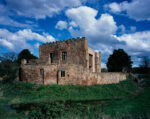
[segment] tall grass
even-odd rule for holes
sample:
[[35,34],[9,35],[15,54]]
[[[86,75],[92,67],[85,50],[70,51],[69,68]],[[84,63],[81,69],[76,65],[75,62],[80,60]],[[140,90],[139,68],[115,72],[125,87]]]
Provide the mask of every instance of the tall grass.
[[[16,81],[12,83],[7,83],[3,84],[0,81],[0,92],[4,92],[0,99],[0,113],[4,118],[8,112],[12,115],[13,114],[16,116],[24,115],[24,118],[62,118],[83,118],[87,119],[96,118],[100,118],[105,119],[110,118],[124,119],[128,117],[130,119],[138,117],[142,115],[146,115],[145,118],[149,114],[150,104],[149,100],[150,98],[150,88],[148,87],[144,89],[140,88],[129,78],[127,80],[123,81],[118,84],[98,85],[87,86],[73,85],[45,85],[47,86],[41,85],[37,85],[26,83]],[[5,106],[10,108],[9,112]]]

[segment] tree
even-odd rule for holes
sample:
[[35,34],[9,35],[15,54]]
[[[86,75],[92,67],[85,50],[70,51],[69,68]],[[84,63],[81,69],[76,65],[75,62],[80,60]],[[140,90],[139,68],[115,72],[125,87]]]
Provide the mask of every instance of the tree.
[[27,49],[25,49],[21,51],[18,55],[18,63],[21,64],[21,60],[24,59],[28,60],[27,61],[31,59],[37,59],[37,57],[30,53],[31,52]]
[[150,66],[150,61],[148,57],[149,56],[144,56],[142,59],[141,66],[140,64],[141,73],[149,73],[150,71],[149,72]]
[[3,55],[1,56],[0,57],[0,77],[4,77],[2,78],[6,80],[3,81],[8,82],[12,82],[18,75],[18,65],[16,59],[17,59],[17,55],[14,53],[10,53],[12,52],[8,53],[1,54]]
[[109,72],[120,72],[124,70],[129,71],[130,67],[131,69],[132,63],[130,55],[129,57],[128,54],[122,49],[117,49],[119,50],[114,50],[112,55],[110,55],[108,59],[107,66]]

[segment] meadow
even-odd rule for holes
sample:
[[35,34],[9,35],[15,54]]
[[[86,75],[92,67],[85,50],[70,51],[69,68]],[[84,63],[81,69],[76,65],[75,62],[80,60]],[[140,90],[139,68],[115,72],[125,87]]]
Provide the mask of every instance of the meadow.
[[76,118],[77,119],[96,119],[94,118],[105,119],[147,119],[150,115],[150,86],[143,87],[139,87],[129,76],[128,79],[117,84],[94,85],[90,86],[72,85],[37,85],[15,81],[11,83],[4,83],[0,80],[0,119],[40,119],[44,118],[47,119],[55,119],[53,118],[63,119],[67,118],[72,119]]

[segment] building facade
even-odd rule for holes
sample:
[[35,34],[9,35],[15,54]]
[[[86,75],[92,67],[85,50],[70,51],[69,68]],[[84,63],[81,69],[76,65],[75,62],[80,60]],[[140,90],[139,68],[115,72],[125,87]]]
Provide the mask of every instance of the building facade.
[[[86,85],[98,84],[113,83],[117,83],[121,80],[125,80],[125,76],[121,73],[114,73],[110,74],[106,73],[105,74],[101,73],[101,53],[95,51],[90,48],[88,48],[88,43],[85,37],[79,38],[79,37],[75,39],[70,39],[62,41],[57,41],[52,43],[48,43],[42,44],[39,48],[39,59],[29,60],[30,61],[22,60],[20,75],[20,80],[31,83],[38,84],[63,84],[61,85],[68,84],[72,84],[77,85],[75,84]],[[107,77],[107,79],[104,78]]]

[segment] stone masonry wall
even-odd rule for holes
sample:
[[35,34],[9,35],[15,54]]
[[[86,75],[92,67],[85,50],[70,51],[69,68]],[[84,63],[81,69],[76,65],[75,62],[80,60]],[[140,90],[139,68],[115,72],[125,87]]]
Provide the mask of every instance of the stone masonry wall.
[[[46,60],[50,62],[46,62],[50,64],[51,64],[50,61],[50,53],[54,53],[55,54],[54,59],[54,63],[61,64],[67,63],[69,64],[73,64],[82,65],[83,67],[87,67],[87,63],[88,57],[86,56],[88,53],[88,44],[86,39],[84,38],[79,38],[75,40],[70,39],[70,40],[54,42],[55,43],[48,43],[44,44],[39,47],[39,61],[44,58],[44,59],[48,59]],[[67,61],[62,61],[62,52],[67,52]]]
[[[46,84],[44,85],[51,84],[58,84],[63,85],[70,84],[77,85],[75,84],[84,85],[103,84],[118,83],[122,80],[126,79],[126,75],[121,73],[100,73],[101,71],[101,54],[89,48],[88,49],[88,44],[86,38],[82,37],[84,38],[70,39],[65,41],[61,41],[53,43],[47,43],[40,46],[39,51],[39,59],[34,59],[29,61],[28,64],[24,59],[22,62],[20,73],[20,80],[31,83],[38,84]],[[92,71],[89,67],[89,55],[90,53],[93,57],[92,62],[93,62],[93,66]],[[62,52],[67,52],[67,60],[62,60]],[[50,53],[54,53],[55,54],[54,58],[54,62],[51,63]],[[62,76],[61,72],[65,71],[65,76]]]
[[[84,67],[72,64],[65,64],[61,65],[44,65],[46,66],[40,65],[26,65],[22,66],[22,74],[21,76],[24,82],[28,82],[36,84],[46,84],[44,85],[51,84],[56,84],[65,85],[69,84],[76,85],[86,85],[101,84],[105,84],[118,83],[121,81],[126,79],[126,74],[120,73],[100,73],[92,72],[88,70],[87,71]],[[44,69],[44,77],[43,79],[40,73],[40,69]],[[65,70],[66,74],[65,73],[65,77],[61,77],[61,70]]]
[[[21,78],[23,82],[27,82],[35,84],[57,84],[57,79],[56,81],[57,76],[56,67],[55,65],[51,65],[50,67],[46,65],[24,65],[23,67],[22,65]],[[41,77],[43,76],[39,73],[41,73],[40,70],[43,69],[44,69],[44,77]]]

